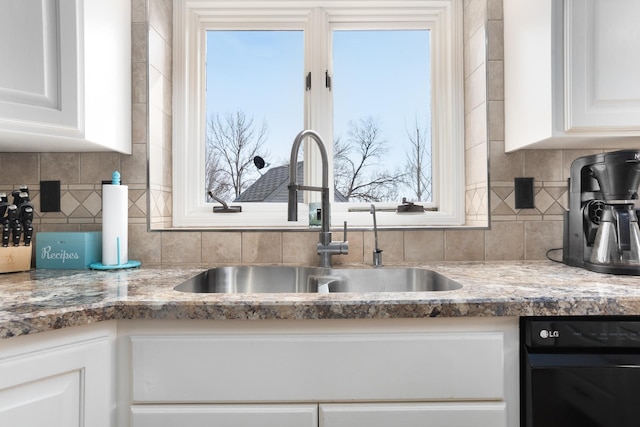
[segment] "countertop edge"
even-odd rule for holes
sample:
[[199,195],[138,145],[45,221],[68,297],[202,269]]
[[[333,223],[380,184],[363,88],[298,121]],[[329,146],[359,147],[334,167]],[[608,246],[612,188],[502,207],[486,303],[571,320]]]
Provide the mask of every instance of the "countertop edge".
[[640,276],[618,276],[599,274],[547,261],[534,262],[443,262],[428,264],[422,263],[416,267],[434,270],[462,284],[462,289],[449,291],[381,294],[377,293],[345,294],[192,294],[174,291],[174,286],[203,271],[207,267],[165,268],[150,267],[118,272],[68,271],[35,271],[0,277],[0,339],[112,320],[168,319],[244,320],[403,319],[446,317],[594,316],[601,315],[619,316],[640,315]]

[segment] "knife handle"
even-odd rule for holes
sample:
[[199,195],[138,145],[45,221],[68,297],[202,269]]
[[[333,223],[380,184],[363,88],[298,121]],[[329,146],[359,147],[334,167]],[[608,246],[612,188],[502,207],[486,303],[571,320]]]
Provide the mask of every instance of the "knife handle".
[[19,246],[19,244],[21,237],[22,231],[22,227],[19,221],[14,221],[12,229],[13,239],[12,238],[14,247],[15,246]]
[[11,204],[8,208],[7,217],[12,234],[13,239],[12,240],[14,246],[18,246],[20,238],[21,232],[21,226],[18,218],[17,207],[15,204]]
[[26,202],[18,207],[19,213],[19,221],[22,225],[22,229],[25,246],[29,246],[31,242],[32,238],[33,230],[32,224],[33,220],[33,207],[31,203]]
[[4,218],[2,222],[3,227],[2,230],[2,246],[4,247],[8,247],[9,240],[10,234],[10,226],[8,220],[9,219]]
[[30,221],[25,222],[22,227],[23,229],[23,234],[24,238],[23,238],[25,246],[30,246],[32,238],[33,232],[33,228]]

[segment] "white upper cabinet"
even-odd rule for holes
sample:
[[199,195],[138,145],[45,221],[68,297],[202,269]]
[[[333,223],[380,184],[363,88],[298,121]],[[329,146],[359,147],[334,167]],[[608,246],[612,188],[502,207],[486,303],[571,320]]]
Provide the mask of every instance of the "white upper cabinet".
[[640,2],[636,0],[581,0],[566,2],[566,22],[565,43],[567,47],[565,81],[567,86],[566,91],[569,101],[566,106],[566,129],[579,131],[602,130],[640,132],[640,24]]
[[509,151],[525,148],[637,148],[640,144],[640,28],[640,2],[635,0],[504,0],[505,149]]
[[130,0],[3,0],[0,4],[0,100],[0,151],[35,151],[39,152],[60,151],[115,151],[125,153],[131,153],[131,21]]

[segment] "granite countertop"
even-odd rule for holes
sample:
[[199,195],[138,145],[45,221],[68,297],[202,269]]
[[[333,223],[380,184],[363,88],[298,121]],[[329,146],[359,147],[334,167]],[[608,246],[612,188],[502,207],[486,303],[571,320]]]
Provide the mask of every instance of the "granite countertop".
[[139,269],[107,271],[75,270],[38,270],[0,275],[0,338],[5,338],[107,320],[122,319],[333,319],[506,316],[555,315],[640,315],[640,276],[617,276],[595,273],[549,261],[533,262],[462,262],[422,264],[414,266],[432,269],[462,284],[462,289],[440,292],[333,294],[190,294],[173,290],[174,286],[209,267],[204,266],[196,268],[144,267]]

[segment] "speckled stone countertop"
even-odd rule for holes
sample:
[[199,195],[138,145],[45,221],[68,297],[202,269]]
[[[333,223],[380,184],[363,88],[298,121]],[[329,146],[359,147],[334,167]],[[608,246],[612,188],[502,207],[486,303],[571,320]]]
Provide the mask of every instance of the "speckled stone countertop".
[[172,287],[208,268],[157,268],[144,266],[140,269],[107,271],[73,270],[38,270],[0,275],[0,338],[5,338],[107,320],[122,319],[333,319],[449,317],[551,315],[640,315],[640,276],[617,276],[594,273],[548,261],[534,262],[465,262],[422,264],[417,267],[432,269],[462,284],[462,289],[440,292],[332,294],[192,294],[175,291]]

